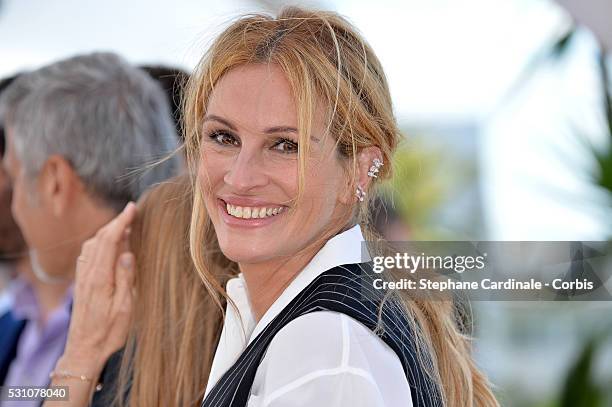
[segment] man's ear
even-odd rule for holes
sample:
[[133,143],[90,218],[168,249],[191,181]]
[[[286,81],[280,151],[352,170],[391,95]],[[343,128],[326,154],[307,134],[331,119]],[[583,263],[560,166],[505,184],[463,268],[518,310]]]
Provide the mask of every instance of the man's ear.
[[58,217],[62,216],[69,210],[70,202],[73,199],[78,188],[81,188],[81,183],[71,164],[63,157],[57,155],[53,155],[48,158],[43,167],[38,178],[38,194],[43,204],[49,207],[54,215]]
[[365,192],[369,191],[373,178],[377,177],[378,168],[380,168],[381,164],[377,165],[374,163],[378,162],[382,163],[382,154],[381,149],[375,146],[371,146],[363,149],[356,155],[356,175],[355,184],[351,188],[350,193],[347,198],[347,203],[353,202],[358,199],[356,192],[359,186]]

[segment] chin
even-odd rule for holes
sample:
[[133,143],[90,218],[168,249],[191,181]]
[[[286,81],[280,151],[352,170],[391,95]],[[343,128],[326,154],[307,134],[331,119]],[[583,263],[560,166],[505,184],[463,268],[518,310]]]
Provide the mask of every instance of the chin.
[[237,242],[243,239],[236,239],[231,242],[227,242],[224,244],[219,241],[221,252],[230,260],[237,263],[251,264],[263,262],[272,257],[268,255],[269,251],[269,248],[265,248],[258,246],[254,246],[244,247],[246,246]]

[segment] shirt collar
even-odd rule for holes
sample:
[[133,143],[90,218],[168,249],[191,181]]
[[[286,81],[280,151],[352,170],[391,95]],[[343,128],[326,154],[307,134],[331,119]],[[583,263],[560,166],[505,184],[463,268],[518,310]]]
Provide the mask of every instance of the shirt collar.
[[[41,322],[41,312],[39,303],[34,289],[31,283],[22,277],[18,276],[11,283],[9,287],[9,296],[11,304],[11,311],[16,319],[22,319],[32,321]],[[67,290],[61,305],[51,313],[60,312],[63,317],[65,313],[69,319],[70,315],[70,308],[72,303],[73,293],[73,284]]]
[[242,273],[227,282],[227,294],[236,304],[243,321],[244,330],[249,343],[303,290],[322,273],[339,265],[360,263],[369,260],[363,257],[369,257],[366,252],[362,253],[362,243],[364,239],[360,226],[356,225],[330,239],[295,278],[291,282],[258,322],[254,321],[253,312],[248,297],[247,287]]

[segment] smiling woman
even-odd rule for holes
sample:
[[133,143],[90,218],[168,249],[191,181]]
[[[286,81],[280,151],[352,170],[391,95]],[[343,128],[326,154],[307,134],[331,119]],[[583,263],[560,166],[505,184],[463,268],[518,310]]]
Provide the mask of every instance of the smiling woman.
[[[184,105],[187,148],[195,186],[191,231],[191,253],[200,276],[219,305],[223,296],[229,303],[202,406],[286,406],[290,405],[363,406],[497,406],[488,383],[471,358],[468,338],[458,331],[451,301],[429,301],[410,298],[398,291],[372,292],[372,265],[361,256],[363,233],[372,238],[367,219],[369,200],[374,183],[391,176],[389,163],[400,137],[393,114],[387,81],[375,53],[348,22],[334,13],[287,8],[275,18],[263,15],[249,15],[238,20],[222,33],[201,61],[188,86]],[[203,243],[212,237],[226,258],[238,264],[240,274],[224,287],[215,277],[212,253]]]
[[[264,291],[272,296],[279,294],[284,285],[261,287],[259,283],[266,273],[274,273],[288,259],[293,257],[294,274],[303,266],[319,247],[313,247],[301,254],[305,244],[315,241],[332,220],[341,216],[342,209],[333,198],[347,186],[341,159],[336,156],[334,139],[325,133],[324,122],[320,119],[313,122],[312,134],[319,140],[312,142],[304,173],[308,182],[299,203],[295,201],[298,191],[298,150],[297,111],[290,84],[279,66],[272,64],[248,64],[233,69],[220,79],[211,95],[203,125],[201,148],[200,174],[205,192],[205,201],[221,247],[225,255],[239,263],[248,263],[251,270],[246,278],[255,277],[251,284],[251,292]],[[286,283],[295,276],[284,272],[276,276]],[[353,196],[345,192],[343,199],[345,206]]]

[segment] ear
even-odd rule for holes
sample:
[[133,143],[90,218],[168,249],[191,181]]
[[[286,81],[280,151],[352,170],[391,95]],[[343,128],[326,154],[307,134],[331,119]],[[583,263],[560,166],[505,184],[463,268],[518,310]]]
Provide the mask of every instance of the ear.
[[69,162],[64,157],[57,155],[53,155],[48,158],[43,167],[38,178],[38,194],[43,204],[48,206],[52,212],[57,217],[61,217],[69,210],[71,202],[74,198],[76,191],[82,187],[82,183]]
[[350,188],[350,192],[346,203],[351,203],[358,199],[356,195],[356,191],[357,187],[361,187],[365,192],[369,191],[373,179],[376,178],[377,173],[376,169],[375,160],[383,162],[381,149],[375,146],[371,146],[363,149],[356,154],[356,175],[355,184]]

